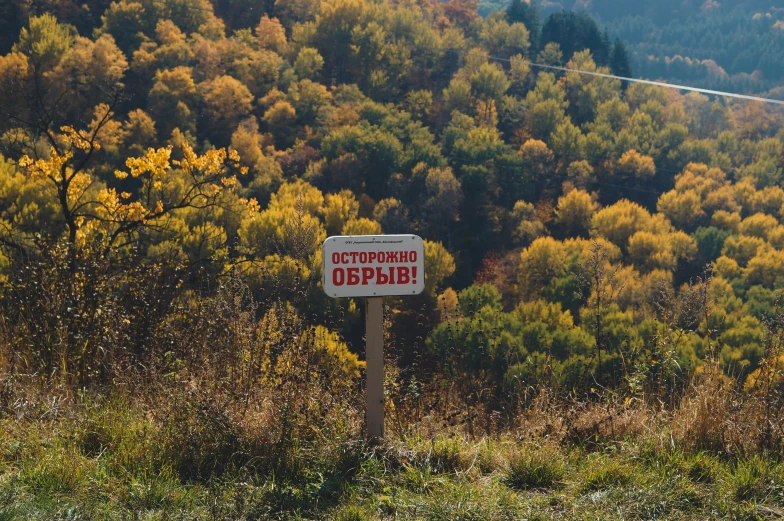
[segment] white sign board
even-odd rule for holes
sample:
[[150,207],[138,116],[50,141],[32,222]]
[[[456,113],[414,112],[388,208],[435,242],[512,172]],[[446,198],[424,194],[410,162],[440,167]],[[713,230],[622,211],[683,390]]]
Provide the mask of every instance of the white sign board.
[[322,282],[324,290],[329,297],[372,297],[414,295],[422,293],[424,289],[425,265],[424,242],[420,237],[413,235],[380,235],[378,236],[341,236],[329,237],[323,244]]

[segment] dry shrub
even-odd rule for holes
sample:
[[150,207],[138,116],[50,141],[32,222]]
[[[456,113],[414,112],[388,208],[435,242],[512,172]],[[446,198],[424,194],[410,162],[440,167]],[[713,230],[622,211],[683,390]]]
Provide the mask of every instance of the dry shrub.
[[575,406],[570,413],[569,432],[568,436],[571,440],[583,443],[603,444],[638,438],[647,434],[656,422],[655,416],[641,401],[635,401],[623,404],[618,404],[613,400],[606,403],[588,403]]
[[123,264],[102,255],[87,256],[75,266],[66,244],[56,243],[39,254],[26,256],[14,269],[14,276],[0,284],[0,373],[6,371],[12,374],[36,375],[62,390],[81,388],[109,383],[115,375],[112,369],[130,360],[147,365],[155,339],[155,330],[172,310],[172,303],[185,274],[176,258],[147,259],[132,250]]
[[518,424],[515,430],[517,437],[521,439],[547,440],[558,443],[570,442],[580,444],[603,444],[611,442],[622,441],[646,435],[657,420],[654,414],[640,400],[620,400],[610,393],[601,401],[576,401],[557,396],[551,389],[542,387],[532,400],[528,408],[520,412]]
[[470,479],[477,479],[484,475],[500,472],[504,474],[509,471],[510,462],[519,460],[526,454],[535,452],[538,454],[546,452],[553,454],[559,453],[555,444],[546,443],[530,443],[521,448],[519,441],[508,435],[496,435],[473,439],[464,434],[451,433],[431,434],[420,433],[406,438],[388,438],[379,450],[388,468],[395,469],[409,467],[429,473],[452,473]]
[[763,387],[746,392],[739,389],[738,383],[724,375],[718,367],[713,367],[699,376],[688,395],[683,399],[672,420],[672,440],[687,449],[721,452],[736,455],[748,455],[781,450],[784,437],[778,394],[771,394],[768,389]]
[[567,430],[567,423],[565,403],[556,396],[552,389],[541,387],[532,397],[529,407],[518,412],[518,418],[514,431],[517,437],[521,439],[552,439],[556,441],[562,441]]
[[706,370],[698,377],[689,394],[683,399],[672,420],[672,432],[673,440],[685,448],[697,450],[723,451],[729,449],[733,443],[733,424],[732,419],[735,406],[731,381],[714,365]]
[[212,294],[187,293],[175,303],[176,312],[170,314],[159,324],[153,346],[154,358],[149,366],[132,365],[124,369],[125,378],[115,380],[116,388],[124,389],[146,404],[159,425],[167,457],[184,479],[206,480],[240,468],[260,472],[274,472],[278,475],[293,474],[314,463],[335,464],[345,456],[345,446],[360,438],[363,416],[362,396],[356,372],[337,359],[340,353],[330,351],[314,330],[293,308],[274,300],[257,302],[249,289],[238,277],[225,280]]
[[394,468],[403,465],[409,465],[417,468],[428,469],[435,473],[460,473],[469,470],[476,460],[476,452],[473,445],[464,436],[455,433],[449,434],[443,433],[432,437],[414,436],[403,439],[396,439],[388,440],[382,451],[388,465]]

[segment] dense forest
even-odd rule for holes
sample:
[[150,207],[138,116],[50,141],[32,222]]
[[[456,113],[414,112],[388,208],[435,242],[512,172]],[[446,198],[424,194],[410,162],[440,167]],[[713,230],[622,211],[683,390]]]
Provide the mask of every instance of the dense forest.
[[[264,285],[283,276],[285,287],[298,280],[309,288],[305,311],[322,313],[334,306],[320,291],[320,243],[327,235],[417,232],[428,240],[428,295],[421,301],[395,302],[396,331],[405,350],[438,356],[448,334],[465,339],[467,354],[497,342],[485,335],[491,328],[506,338],[483,361],[499,384],[514,374],[529,374],[552,347],[560,379],[601,361],[606,372],[623,358],[620,348],[641,357],[655,344],[664,323],[654,303],[660,294],[677,294],[714,262],[711,292],[721,296],[707,339],[696,327],[673,347],[680,371],[694,371],[716,346],[727,372],[742,376],[756,370],[764,354],[761,323],[781,283],[782,151],[780,113],[757,102],[730,105],[701,96],[567,73],[561,76],[529,69],[530,31],[500,14],[483,20],[465,6],[452,4],[399,7],[345,1],[275,9],[232,27],[230,10],[220,19],[210,4],[170,3],[112,3],[86,33],[50,14],[32,17],[2,61],[3,226],[5,296],[21,292],[15,274],[34,258],[63,255],[64,269],[75,277],[100,257],[110,281],[128,264],[144,271],[148,263],[176,263],[182,290],[238,269],[256,294],[273,291]],[[93,322],[102,300],[89,299],[81,316],[72,316],[61,341],[69,351],[81,349],[85,327],[90,329],[94,372],[108,359],[103,329]],[[571,28],[569,18],[558,36],[565,45],[547,44],[542,53],[579,70],[602,71],[589,50],[578,50],[591,34]],[[620,288],[601,310],[604,334],[593,330],[591,297],[605,288],[579,285],[587,263],[599,255]],[[48,349],[53,330],[9,303],[14,332],[30,338],[32,350]],[[27,369],[64,370],[84,383],[92,377],[38,351]],[[341,330],[358,347],[361,333],[356,303],[342,303],[349,310]],[[458,297],[483,302],[474,309],[458,306]],[[488,61],[487,55],[511,58],[509,62]],[[74,22],[89,23],[77,9]],[[553,33],[552,19],[539,34]],[[407,319],[425,309],[425,319]]]
[[[662,79],[670,82],[723,91],[766,93],[781,100],[784,71],[780,58],[784,49],[784,10],[773,2],[762,0],[733,1],[705,0],[693,1],[631,2],[620,0],[569,0],[558,2],[553,1],[531,2],[543,23],[549,16],[565,9],[588,13],[615,38],[621,38],[628,46],[633,68],[639,78]],[[509,2],[480,2],[480,12],[486,15],[494,11],[505,10]]]
[[[0,20],[0,349],[0,411],[27,411],[21,383],[70,394],[116,387],[140,395],[139,381],[152,382],[169,450],[187,451],[169,470],[195,479],[220,473],[228,461],[255,461],[262,444],[275,465],[303,446],[349,437],[343,410],[350,410],[362,376],[364,327],[361,301],[328,298],[321,289],[321,243],[330,235],[417,233],[426,240],[426,292],[417,298],[387,298],[388,392],[400,425],[438,403],[475,432],[511,424],[541,386],[562,398],[589,400],[606,397],[675,411],[701,374],[721,383],[705,396],[767,392],[781,384],[779,299],[784,283],[784,113],[776,105],[724,99],[568,72],[532,69],[529,60],[586,71],[660,76],[655,60],[645,66],[638,55],[654,44],[666,56],[677,51],[675,32],[688,30],[689,59],[704,60],[716,50],[739,56],[737,65],[716,61],[730,76],[760,70],[766,80],[781,80],[781,37],[754,40],[767,50],[739,43],[712,18],[738,15],[705,1],[667,29],[630,29],[658,22],[659,10],[618,14],[610,2],[587,4],[604,18],[617,14],[609,33],[588,15],[559,12],[545,18],[521,1],[481,18],[472,0],[386,2],[363,0],[94,0],[5,3]],[[783,431],[768,402],[764,429],[711,438],[713,417],[683,435],[734,453],[780,446]],[[225,412],[241,416],[243,428],[268,421],[259,445],[244,445]],[[732,47],[725,47],[704,36],[689,16],[700,16]],[[756,415],[729,398],[722,404],[750,422]],[[778,11],[747,23],[771,28],[784,14]],[[232,455],[209,460],[199,442]],[[90,430],[85,455],[106,432]],[[216,393],[185,410],[207,387]],[[585,430],[598,440],[600,422]],[[757,61],[741,57],[740,45]]]

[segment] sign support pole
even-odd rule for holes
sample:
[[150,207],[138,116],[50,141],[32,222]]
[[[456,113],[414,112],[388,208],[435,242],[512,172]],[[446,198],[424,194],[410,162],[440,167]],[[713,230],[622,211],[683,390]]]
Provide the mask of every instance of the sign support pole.
[[367,422],[367,439],[372,440],[381,440],[384,435],[384,407],[385,403],[384,390],[383,313],[383,297],[367,297],[366,302],[366,348]]

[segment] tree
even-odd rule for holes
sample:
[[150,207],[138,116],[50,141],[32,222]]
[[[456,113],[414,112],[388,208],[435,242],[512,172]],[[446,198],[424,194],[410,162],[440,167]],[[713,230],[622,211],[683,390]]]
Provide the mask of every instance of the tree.
[[140,155],[147,149],[153,145],[157,133],[155,127],[155,122],[147,113],[140,109],[137,109],[130,112],[123,126],[125,133],[125,143],[132,155]]
[[423,217],[420,225],[422,229],[429,231],[428,235],[434,237],[445,237],[448,241],[451,234],[452,224],[459,219],[459,212],[463,197],[461,185],[454,175],[451,168],[432,168],[428,172],[425,182],[427,197],[422,208],[423,212]]
[[659,199],[657,206],[658,211],[665,215],[674,224],[681,229],[694,230],[704,223],[705,214],[702,208],[700,197],[693,190],[688,190],[683,192],[672,191],[662,195]]
[[425,248],[425,292],[433,298],[445,279],[450,277],[455,271],[455,262],[452,256],[441,243],[429,241],[426,240],[424,244]]
[[351,56],[352,34],[354,27],[358,25],[367,8],[365,0],[329,0],[321,3],[320,13],[317,15],[314,27],[313,38],[314,46],[325,60],[325,72],[330,75],[335,75],[339,83],[343,83],[350,73],[349,68],[349,57]]
[[586,236],[590,229],[591,219],[599,207],[590,194],[582,190],[573,189],[560,198],[559,197],[556,213],[558,223],[564,228],[564,232],[568,235]]
[[510,84],[504,72],[496,64],[488,63],[484,63],[479,67],[478,71],[470,76],[470,81],[472,89],[472,93],[479,98],[487,100],[489,99],[498,100],[505,94]]
[[721,255],[727,257],[737,262],[740,267],[746,267],[751,259],[770,249],[770,247],[763,239],[756,237],[752,237],[732,235],[725,240]]
[[275,0],[274,5],[274,11],[284,26],[289,29],[293,27],[295,23],[304,24],[314,21],[320,9],[320,2],[316,0]]
[[611,50],[608,45],[594,20],[587,13],[578,13],[571,11],[563,11],[549,16],[542,29],[541,38],[541,44],[545,45],[551,42],[558,44],[565,57],[570,58],[577,52],[588,49],[599,65],[608,65]]
[[529,2],[524,0],[513,0],[507,7],[505,15],[507,20],[510,24],[519,23],[523,24],[528,30],[530,34],[531,45],[534,50],[538,48],[540,25],[538,5],[535,0]]
[[545,45],[536,58],[537,63],[554,66],[563,66],[563,53],[558,43],[550,42]]
[[352,219],[346,222],[342,231],[342,235],[379,235],[383,232],[380,224],[372,220],[365,218],[359,218],[357,219]]
[[557,276],[566,263],[566,251],[562,243],[550,237],[543,237],[537,239],[521,253],[521,262],[519,270],[519,283],[524,296],[530,297],[536,295],[552,280]]
[[329,236],[340,235],[348,222],[352,219],[357,219],[359,208],[359,204],[351,191],[347,190],[343,190],[336,194],[328,194],[325,199],[326,203],[324,207],[324,219],[327,233]]
[[556,83],[554,75],[550,73],[539,73],[535,89],[527,94],[525,104],[528,110],[528,115],[526,119],[532,135],[535,139],[546,140],[565,119],[565,110],[568,106],[563,89]]
[[207,134],[211,136],[219,142],[221,137],[224,139],[232,129],[236,128],[240,121],[248,116],[252,109],[253,96],[243,84],[230,76],[220,76],[200,86],[202,99],[205,106],[205,113],[209,125]]
[[487,19],[482,29],[481,38],[485,41],[485,45],[490,55],[499,57],[508,58],[516,54],[523,55],[527,55],[530,44],[530,35],[526,26],[520,23],[508,23],[503,20]]
[[147,227],[158,228],[166,225],[167,217],[187,208],[218,206],[231,203],[223,198],[236,184],[236,174],[246,172],[240,166],[236,152],[223,149],[211,151],[200,157],[184,142],[181,150],[182,160],[171,160],[172,148],[149,149],[143,157],[127,159],[127,171],[118,170],[115,175],[120,181],[130,177],[142,185],[139,197],[131,200],[131,193],[119,193],[113,188],[100,188],[86,169],[91,158],[100,148],[100,135],[113,115],[108,109],[100,115],[100,121],[89,131],[78,131],[70,127],[63,127],[47,159],[35,160],[25,155],[19,161],[19,165],[31,180],[40,180],[54,187],[58,196],[58,217],[65,226],[71,268],[76,271],[82,249],[99,247],[103,254],[114,253],[114,248],[143,240],[146,234],[138,234]]
[[624,43],[618,38],[616,38],[610,58],[609,66],[613,74],[623,77],[629,78],[633,78],[633,72],[628,52]]
[[298,54],[294,66],[295,71],[300,78],[312,80],[316,80],[324,65],[324,58],[319,54],[317,49],[307,47],[303,47]]
[[32,66],[39,70],[44,70],[59,62],[74,43],[76,36],[76,31],[74,27],[58,23],[57,18],[49,14],[45,14],[39,17],[34,17],[29,20],[29,28],[22,28],[17,43],[13,46],[12,51],[23,54],[28,57]]
[[459,111],[466,114],[471,112],[472,88],[470,83],[464,80],[453,78],[450,82],[448,87],[443,90],[443,98],[445,106],[450,112],[455,111]]
[[263,49],[271,50],[280,54],[284,53],[286,49],[287,43],[285,31],[277,18],[271,18],[265,13],[256,28],[256,34],[259,46]]
[[550,137],[552,150],[559,159],[560,168],[565,171],[568,166],[576,161],[583,159],[583,155],[585,151],[585,137],[578,128],[567,119],[554,130]]
[[385,234],[401,234],[408,233],[410,228],[409,221],[408,210],[399,200],[392,198],[387,198],[378,202],[373,212],[374,220],[380,223]]
[[10,130],[18,137],[11,142],[5,141],[6,151],[18,158],[22,153],[39,154],[34,148],[38,140],[42,140],[49,146],[57,146],[57,131],[71,122],[90,118],[97,104],[104,103],[113,110],[121,101],[124,87],[123,78],[128,66],[126,59],[110,35],[102,35],[95,41],[75,36],[73,28],[58,24],[53,17],[45,15],[30,20],[30,28],[23,30],[13,52],[0,60],[0,134]]
[[226,22],[229,29],[235,31],[257,26],[262,13],[271,12],[272,1],[268,0],[219,0],[213,3],[217,16]]
[[196,103],[198,91],[196,84],[192,76],[192,69],[185,67],[177,67],[170,70],[157,71],[155,75],[155,82],[149,93],[149,98],[147,110],[159,127],[159,137],[163,139],[168,138],[174,129],[178,128],[184,132],[195,133],[196,128],[195,121],[195,115],[192,108]]
[[427,90],[410,91],[406,96],[406,100],[405,105],[407,110],[416,118],[424,122],[428,120],[429,113],[433,105],[433,95],[431,91]]
[[645,231],[641,231],[636,233],[629,238],[628,247],[629,256],[637,269],[644,273],[648,272],[655,269],[660,269],[671,271],[675,268],[676,258],[673,254],[666,236],[658,235]]
[[541,222],[533,204],[523,201],[518,201],[515,204],[511,214],[512,236],[513,240],[516,245],[527,246],[536,239],[547,234],[547,230],[543,223]]
[[396,136],[378,127],[370,125],[365,121],[358,125],[344,126],[329,133],[322,142],[322,155],[329,160],[330,172],[337,180],[346,178],[334,176],[338,173],[337,166],[346,160],[350,161],[347,174],[360,177],[360,184],[364,183],[366,191],[371,197],[380,199],[387,182],[398,167],[404,156],[402,143]]
[[296,112],[289,102],[283,101],[278,101],[264,113],[263,120],[268,125],[269,129],[275,137],[277,143],[283,148],[290,144],[291,140],[292,129],[296,120]]
[[627,150],[618,161],[618,171],[629,178],[637,180],[644,180],[652,178],[656,174],[656,169],[654,161],[650,156],[641,155],[635,150]]
[[[599,104],[616,99],[620,90],[620,82],[616,80],[610,80],[606,78],[599,78],[573,72],[568,72],[561,81],[564,87],[574,121],[580,124],[584,124],[595,119],[595,113]],[[574,54],[567,64],[567,68],[571,70],[602,74],[609,74],[610,70],[605,67],[597,67],[592,55],[587,49]]]
[[649,212],[636,203],[626,200],[622,200],[595,213],[591,223],[592,231],[600,236],[605,238],[620,248],[626,248],[629,238],[638,231],[653,230],[653,221]]
[[283,184],[278,192],[273,195],[267,208],[260,212],[245,212],[238,231],[242,253],[255,263],[263,266],[269,263],[271,254],[283,260],[290,258],[299,269],[315,264],[315,255],[321,245],[326,238],[326,231],[320,217],[323,213],[324,196],[318,189],[302,181]]
[[321,109],[326,106],[331,102],[332,96],[324,86],[307,79],[303,79],[291,85],[287,94],[287,98],[295,110],[300,122],[309,125],[313,124]]

